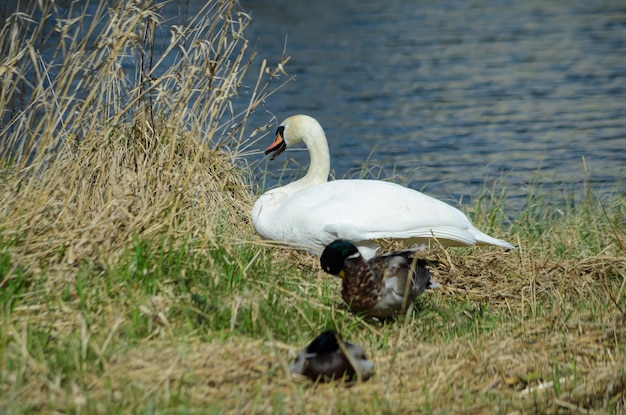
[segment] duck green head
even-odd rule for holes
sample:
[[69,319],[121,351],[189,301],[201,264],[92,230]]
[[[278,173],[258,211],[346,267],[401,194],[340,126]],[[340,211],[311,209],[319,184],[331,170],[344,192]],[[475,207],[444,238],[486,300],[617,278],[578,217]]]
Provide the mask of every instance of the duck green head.
[[339,334],[332,330],[326,330],[317,337],[307,346],[306,351],[309,354],[324,354],[331,353],[337,351],[340,347],[337,338]]
[[346,258],[360,255],[358,248],[351,242],[347,240],[339,239],[326,246],[320,258],[320,263],[323,270],[329,274],[341,276],[344,262]]

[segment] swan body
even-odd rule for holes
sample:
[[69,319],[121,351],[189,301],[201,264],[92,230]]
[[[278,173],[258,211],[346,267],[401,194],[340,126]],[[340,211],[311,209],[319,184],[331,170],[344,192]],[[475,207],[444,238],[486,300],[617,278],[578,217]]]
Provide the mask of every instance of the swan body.
[[326,136],[320,124],[312,117],[305,115],[296,115],[288,118],[278,127],[275,140],[265,151],[273,159],[293,144],[304,142],[309,151],[311,161],[306,175],[298,180],[281,187],[270,190],[259,197],[252,210],[252,221],[256,230],[263,238],[282,242],[306,249],[319,256],[325,247],[336,239],[347,239],[355,243],[366,259],[374,256],[378,248],[375,239],[397,239],[410,246],[425,246],[435,238],[443,245],[451,246],[472,245],[492,245],[510,249],[516,248],[507,242],[490,236],[477,229],[461,211],[445,203],[419,192],[394,183],[377,180],[343,180],[327,181],[330,170],[330,158]]
[[438,288],[438,284],[430,280],[431,274],[426,267],[428,260],[414,258],[415,250],[395,251],[366,260],[362,256],[356,246],[347,240],[336,240],[325,248],[320,258],[320,264],[324,271],[330,274],[338,276],[342,279],[342,298],[352,312],[382,318],[391,317],[402,311],[427,289]]
[[296,359],[290,366],[290,372],[305,376],[314,381],[326,382],[341,379],[351,380],[358,378],[366,380],[374,374],[374,364],[366,358],[365,350],[358,345],[343,341],[338,333],[330,329],[320,334],[305,348],[299,353]]

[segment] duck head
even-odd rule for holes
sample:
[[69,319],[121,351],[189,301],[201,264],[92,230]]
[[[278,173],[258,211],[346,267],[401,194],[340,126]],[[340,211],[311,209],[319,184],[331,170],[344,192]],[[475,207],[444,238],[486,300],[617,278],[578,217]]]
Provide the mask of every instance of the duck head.
[[339,334],[331,329],[320,334],[304,349],[300,353],[290,368],[291,372],[303,375],[314,381],[330,381],[343,378],[350,380],[360,376],[361,379],[365,380],[372,376],[374,369],[373,363],[367,359],[364,350],[359,346],[348,342],[344,342]]
[[320,265],[325,272],[342,277],[342,272],[345,259],[350,257],[355,258],[361,255],[357,247],[350,241],[342,239],[339,239],[326,246],[320,258]]

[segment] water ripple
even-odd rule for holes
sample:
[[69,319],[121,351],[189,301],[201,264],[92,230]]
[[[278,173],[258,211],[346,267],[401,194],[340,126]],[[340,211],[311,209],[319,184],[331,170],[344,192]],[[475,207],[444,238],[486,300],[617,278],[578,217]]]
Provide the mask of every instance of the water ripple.
[[[271,4],[249,0],[242,3],[253,14],[252,36],[259,39],[259,52],[264,56],[281,56],[284,38],[288,33],[287,54],[291,55],[290,67],[297,79],[266,104],[280,119],[299,112],[310,113],[322,122],[329,136],[333,166],[338,177],[360,170],[365,162],[381,167],[374,170],[381,176],[404,174],[412,187],[426,189],[434,196],[456,200],[471,198],[496,179],[522,204],[531,183],[542,183],[549,189],[568,187],[575,189],[587,179],[602,191],[616,191],[623,181],[626,162],[626,7],[619,1],[577,2],[555,1],[506,2],[493,0],[476,2],[452,1],[416,3],[396,0],[386,2],[349,0],[340,2],[276,1]],[[308,163],[305,152],[288,153],[301,165]]]

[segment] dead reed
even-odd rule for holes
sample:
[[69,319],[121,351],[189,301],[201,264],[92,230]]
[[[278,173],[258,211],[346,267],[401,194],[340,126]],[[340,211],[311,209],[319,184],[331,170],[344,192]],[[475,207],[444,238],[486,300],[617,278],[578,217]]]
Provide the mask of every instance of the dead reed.
[[[178,54],[175,65],[167,64],[154,53],[154,32],[164,25],[158,11],[164,3],[102,2],[90,9],[62,11],[53,2],[34,2],[32,8],[9,16],[0,29],[0,105],[2,109],[0,175],[0,413],[277,413],[395,413],[454,414],[619,413],[626,411],[626,254],[626,199],[620,194],[607,203],[588,194],[583,204],[555,212],[544,199],[530,199],[518,218],[509,218],[508,235],[520,248],[512,253],[493,248],[433,249],[423,254],[442,263],[435,273],[442,289],[422,296],[405,318],[383,323],[350,314],[341,303],[339,281],[322,273],[316,259],[302,253],[277,249],[257,240],[247,217],[253,200],[245,168],[237,166],[236,157],[255,143],[245,121],[269,93],[283,66],[261,69],[253,89],[241,89],[254,56],[243,33],[250,19],[234,1],[212,1],[187,25],[170,27],[171,39],[163,54]],[[295,352],[326,327],[339,330],[346,339],[363,345],[376,365],[376,375],[368,382],[351,385],[315,385],[293,379],[285,369]],[[489,233],[504,237],[501,201],[477,201],[472,219]]]
[[[0,70],[0,104],[3,111],[0,204],[4,222],[3,237],[13,242],[10,253],[26,268],[51,270],[80,264],[83,259],[109,258],[114,264],[126,245],[135,238],[214,241],[217,223],[237,223],[247,220],[251,199],[244,173],[235,166],[238,150],[246,136],[246,117],[265,99],[274,70],[263,65],[257,86],[248,93],[247,104],[237,111],[232,99],[242,93],[241,87],[254,55],[243,35],[250,18],[232,1],[212,1],[186,26],[169,26],[171,38],[163,53],[155,55],[154,32],[163,23],[158,11],[164,3],[101,2],[92,17],[86,9],[74,10],[78,2],[62,13],[53,2],[33,3],[34,10],[9,15],[0,32],[0,44],[4,47]],[[134,63],[135,73],[122,68]],[[174,64],[163,58],[177,56]]]

